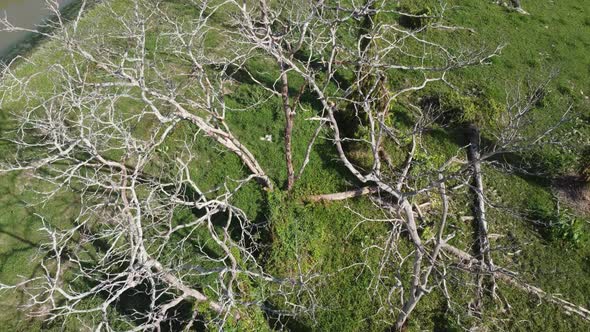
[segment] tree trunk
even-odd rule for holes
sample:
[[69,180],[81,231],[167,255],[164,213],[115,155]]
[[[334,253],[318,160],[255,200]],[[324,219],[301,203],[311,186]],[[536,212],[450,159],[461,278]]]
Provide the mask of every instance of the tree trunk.
[[287,190],[290,191],[293,187],[295,179],[295,175],[292,157],[292,135],[295,113],[290,104],[289,95],[289,89],[287,73],[287,66],[283,63],[281,63],[281,68],[282,72],[281,76],[282,88],[281,94],[282,96],[286,122],[284,134],[285,154],[287,170]]
[[[486,267],[493,269],[494,264],[491,257],[490,248],[490,244],[488,236],[488,225],[486,217],[486,205],[485,201],[483,179],[480,160],[480,151],[479,142],[480,136],[479,129],[472,123],[468,128],[469,145],[468,150],[468,158],[469,162],[472,166],[473,171],[474,183],[473,189],[475,196],[475,215],[478,226],[478,237],[479,257],[482,267]],[[479,273],[477,282],[478,288],[475,305],[476,311],[481,310],[481,303],[483,296],[483,275]],[[492,294],[495,294],[495,285],[494,274],[491,275],[492,287]]]

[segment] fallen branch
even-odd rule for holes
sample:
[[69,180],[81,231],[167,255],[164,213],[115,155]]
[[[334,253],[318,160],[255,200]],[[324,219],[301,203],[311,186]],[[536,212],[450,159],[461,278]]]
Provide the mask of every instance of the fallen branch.
[[481,261],[464,251],[448,244],[449,243],[445,243],[441,246],[443,250],[461,260],[460,267],[470,271],[479,272],[487,272],[491,274],[497,279],[502,281],[525,292],[539,297],[562,308],[567,314],[576,314],[585,320],[590,321],[590,310],[572,303],[557,296],[550,294],[535,286],[530,285],[517,279],[512,273],[505,269],[498,267],[491,268],[490,266],[484,265],[485,271],[479,270],[480,262]]
[[351,198],[377,193],[379,190],[379,188],[375,186],[368,186],[348,191],[330,194],[316,195],[310,196],[305,200],[309,202],[332,201],[336,201],[345,200]]
[[[468,127],[468,133],[469,143],[467,154],[469,162],[472,166],[474,185],[473,191],[475,195],[475,216],[478,226],[477,234],[478,236],[478,247],[479,251],[478,255],[482,265],[488,266],[493,270],[494,266],[490,251],[490,244],[488,236],[489,229],[486,217],[486,204],[484,194],[483,176],[481,168],[479,142],[480,135],[479,129],[473,124]],[[478,275],[478,286],[477,297],[475,305],[477,311],[481,311],[481,303],[483,291],[483,275]],[[496,285],[493,275],[491,275],[491,291],[494,296]]]

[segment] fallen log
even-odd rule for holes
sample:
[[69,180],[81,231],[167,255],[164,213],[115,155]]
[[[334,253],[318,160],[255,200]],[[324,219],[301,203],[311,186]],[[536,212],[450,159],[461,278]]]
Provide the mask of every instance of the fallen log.
[[484,265],[485,271],[480,271],[481,261],[464,251],[448,244],[447,242],[442,245],[442,250],[454,256],[460,260],[459,264],[461,268],[478,273],[489,273],[493,275],[495,279],[500,280],[512,286],[529,294],[534,295],[558,306],[566,312],[566,314],[576,314],[585,320],[590,321],[590,310],[575,304],[552,294],[548,293],[537,287],[524,282],[515,277],[514,273],[500,267],[495,266],[495,267]]
[[329,201],[338,201],[361,196],[377,193],[380,189],[376,186],[368,186],[348,191],[336,193],[310,196],[306,198],[306,201],[312,202]]
[[[479,130],[476,125],[471,124],[467,129],[469,144],[467,151],[468,162],[472,165],[474,184],[472,190],[475,195],[475,217],[478,227],[477,231],[478,241],[478,257],[483,265],[489,266],[493,269],[494,266],[490,251],[491,248],[488,236],[489,229],[486,216],[486,205],[484,191],[483,177],[480,159],[481,159],[479,142],[480,136]],[[474,305],[474,309],[479,313],[482,307],[481,305],[483,294],[483,275],[479,274],[477,278],[478,288]],[[490,275],[491,283],[491,290],[494,295],[496,287],[494,275]]]

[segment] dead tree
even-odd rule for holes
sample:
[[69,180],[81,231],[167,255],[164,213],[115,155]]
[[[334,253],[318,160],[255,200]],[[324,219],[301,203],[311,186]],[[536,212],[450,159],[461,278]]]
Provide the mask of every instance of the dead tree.
[[[27,171],[42,185],[38,203],[42,204],[66,192],[75,192],[82,203],[78,216],[66,225],[57,226],[53,221],[42,219],[48,242],[39,249],[43,274],[15,285],[1,285],[2,289],[19,289],[29,296],[28,312],[51,322],[79,319],[91,329],[109,331],[122,322],[132,330],[157,330],[177,320],[184,327],[192,326],[195,317],[174,318],[174,312],[182,304],[192,305],[205,322],[221,330],[228,324],[247,318],[249,308],[269,309],[264,304],[267,297],[286,298],[292,294],[305,297],[312,275],[274,277],[267,274],[256,259],[257,244],[252,235],[256,228],[248,216],[232,203],[233,197],[247,182],[258,181],[269,191],[273,184],[252,153],[233,133],[226,119],[227,106],[224,99],[230,68],[240,68],[250,55],[241,48],[229,52],[203,48],[204,41],[213,28],[210,19],[223,5],[207,1],[192,1],[198,14],[189,21],[181,21],[172,16],[165,2],[134,0],[123,11],[107,2],[98,5],[102,18],[96,21],[83,20],[87,2],[82,1],[79,15],[72,22],[65,22],[57,8],[48,0],[56,19],[48,23],[54,28],[30,32],[44,34],[56,55],[55,62],[49,65],[19,58],[3,68],[0,101],[3,109],[12,110],[16,128],[2,139],[16,148],[14,155],[5,157],[0,167],[0,173]],[[195,180],[201,158],[194,147],[203,137],[238,157],[249,172],[244,178],[226,179],[215,188],[204,188]],[[125,296],[139,293],[145,294],[148,308],[128,315],[112,316],[113,307]],[[251,281],[274,291],[256,298],[243,289]],[[15,26],[3,19],[0,26],[5,31],[30,31]],[[29,84],[41,79],[49,94],[44,94]],[[22,65],[41,69],[27,76],[19,72]],[[294,312],[309,309],[293,306]],[[179,221],[180,214],[190,216]],[[81,287],[70,287],[76,281]]]
[[[476,125],[472,124],[468,127],[469,148],[467,152],[468,162],[472,165],[474,182],[473,191],[475,194],[475,212],[478,230],[477,229],[478,239],[478,247],[480,259],[482,266],[488,267],[493,270],[494,265],[490,252],[491,248],[488,236],[489,230],[486,215],[486,200],[484,196],[483,174],[482,174],[480,150],[480,132]],[[479,274],[477,282],[478,286],[476,299],[474,305],[476,311],[481,311],[482,304],[481,303],[483,295],[483,283],[484,275]],[[496,287],[493,273],[491,276],[491,292],[495,295]]]
[[[295,60],[303,46],[307,46],[308,33],[317,21],[314,16],[315,12],[308,7],[306,2],[299,3],[289,2],[269,3],[265,0],[255,1],[250,7],[247,3],[240,4],[237,0],[235,4],[240,10],[240,14],[235,17],[234,23],[238,29],[237,42],[261,51],[275,61],[277,66],[276,71],[278,76],[272,87],[265,87],[271,94],[281,97],[285,119],[284,140],[285,158],[287,174],[287,184],[286,188],[289,192],[305,168],[306,162],[304,161],[297,175],[295,170],[292,145],[295,116],[301,98],[306,88],[305,84],[301,86],[296,94],[289,92],[290,86],[288,75],[294,72],[288,62],[295,61],[305,66],[305,60],[301,61]],[[254,75],[250,74],[251,79],[263,86]],[[277,82],[279,87],[275,88]],[[307,62],[307,66],[312,64]]]
[[[473,153],[471,160],[461,160],[461,151],[435,168],[411,175],[416,164],[415,157],[422,133],[436,117],[435,110],[421,110],[408,105],[415,113],[415,127],[405,134],[387,125],[387,112],[392,102],[399,101],[401,97],[423,89],[429,84],[439,82],[451,85],[446,79],[446,73],[455,69],[484,63],[499,50],[464,50],[461,56],[454,56],[445,46],[423,38],[425,30],[439,28],[445,31],[455,31],[442,21],[443,7],[439,16],[420,29],[409,30],[388,22],[377,20],[380,14],[400,13],[383,7],[380,3],[371,1],[358,6],[320,4],[315,10],[330,33],[312,39],[326,41],[325,56],[317,56],[327,72],[317,72],[292,59],[283,57],[283,61],[291,71],[302,76],[323,106],[321,113],[333,131],[333,142],[343,166],[366,187],[342,193],[313,196],[309,200],[343,199],[376,192],[373,199],[391,219],[391,223],[402,222],[405,228],[405,232],[414,247],[409,288],[404,289],[400,279],[397,287],[385,292],[380,291],[382,279],[391,278],[391,271],[387,272],[392,260],[397,256],[395,241],[399,241],[399,235],[392,234],[386,238],[388,242],[378,247],[383,251],[382,263],[375,275],[375,294],[390,294],[383,301],[383,309],[397,313],[394,326],[400,330],[421,299],[435,288],[430,285],[432,275],[443,262],[440,257],[441,249],[448,238],[444,235],[449,201],[446,183],[467,184],[471,173],[475,175],[478,189],[478,217],[481,232],[482,268],[491,269],[493,265],[487,237],[484,190],[481,177],[481,164],[497,155],[527,149],[542,143],[562,121],[535,134],[525,135],[538,95],[535,89],[530,95],[518,96],[516,104],[507,104],[507,112],[497,133],[497,144],[483,153]],[[434,242],[421,238],[412,201],[428,195],[433,190],[439,190],[443,207],[437,224],[438,232]],[[347,45],[336,38],[342,23],[368,16],[374,18],[377,23],[359,37],[356,45]],[[417,71],[424,74],[423,81],[395,89],[383,84],[388,71]],[[369,134],[362,138],[344,136],[340,129],[347,124],[339,123],[338,114],[352,111]],[[349,88],[335,91],[321,83],[334,80],[335,66],[345,66],[355,72],[355,76]],[[413,143],[399,147],[408,154],[405,164],[382,166],[383,161],[391,160],[383,148],[383,144],[395,144],[403,139]],[[356,142],[370,152],[371,168],[358,166],[348,153],[345,142]],[[434,50],[429,55],[415,54],[406,45],[412,42]],[[403,56],[395,56],[398,51],[405,55],[411,55],[405,64]],[[394,294],[400,294],[400,302],[392,304]],[[371,41],[363,46],[362,39]],[[380,92],[385,85],[386,93]]]
[[[127,9],[114,8],[107,2],[98,5],[107,19],[96,24],[82,20],[86,2],[73,22],[64,23],[56,9],[55,29],[44,33],[62,60],[23,78],[18,66],[32,60],[16,61],[3,69],[0,102],[9,109],[18,102],[14,115],[18,127],[4,139],[15,147],[15,154],[0,165],[0,172],[29,171],[44,184],[41,203],[65,192],[76,192],[82,203],[78,217],[64,228],[43,220],[49,241],[42,249],[44,275],[2,288],[20,288],[30,296],[29,308],[49,320],[80,319],[96,330],[112,330],[117,322],[128,324],[130,330],[152,330],[170,323],[173,310],[185,302],[205,309],[209,323],[219,328],[248,317],[249,309],[270,310],[264,301],[277,297],[292,315],[316,311],[313,283],[324,276],[303,270],[288,276],[269,275],[256,257],[255,224],[232,200],[248,182],[257,180],[268,190],[273,190],[273,183],[245,143],[234,132],[225,115],[230,109],[224,99],[233,75],[240,70],[272,97],[281,99],[285,121],[284,136],[288,191],[308,166],[311,152],[324,128],[348,177],[363,186],[343,193],[310,196],[312,202],[367,196],[391,227],[390,232],[367,250],[378,250],[381,258],[374,270],[370,292],[395,329],[401,330],[421,300],[433,291],[441,291],[450,303],[453,298],[446,286],[445,272],[452,262],[443,253],[456,256],[467,271],[513,283],[502,268],[494,265],[487,235],[486,198],[482,177],[485,165],[493,165],[493,157],[545,144],[565,117],[550,127],[535,127],[533,120],[540,89],[525,92],[510,99],[495,129],[487,133],[494,143],[484,147],[474,138],[466,159],[464,146],[454,155],[429,163],[419,159],[428,152],[422,138],[440,116],[438,108],[415,106],[415,94],[436,83],[457,89],[448,79],[450,71],[488,63],[502,48],[471,48],[450,37],[439,43],[428,32],[455,33],[464,29],[446,23],[444,2],[430,14],[404,13],[387,1],[370,0],[359,3],[344,1],[189,1],[197,16],[183,21],[169,12],[166,1],[133,0]],[[447,228],[456,188],[469,185],[474,178],[481,260],[447,243],[452,237]],[[212,189],[202,187],[195,175],[202,165],[196,144],[204,136],[220,149],[235,154],[248,171],[241,179],[228,177]],[[319,122],[296,172],[292,146],[296,111],[304,94],[316,100],[320,106],[308,120]],[[111,317],[112,308],[126,293],[144,293],[149,299],[149,310],[126,317]],[[247,61],[257,57],[274,62],[274,83],[270,85],[248,71]],[[538,294],[587,319],[587,310],[523,284],[516,287]],[[406,128],[391,125],[391,108],[396,103],[406,109],[410,125]],[[204,42],[210,34],[220,31],[225,38],[221,45],[212,48]],[[403,27],[397,20],[401,15],[420,19],[421,26]],[[389,82],[393,73],[412,73],[406,81]],[[305,83],[293,94],[289,76],[299,78]],[[35,88],[35,79],[50,83],[43,95]],[[417,206],[425,203],[439,208],[425,215]],[[409,242],[412,252],[404,255],[399,248],[400,240]],[[428,238],[423,230],[427,220],[437,231]],[[1,28],[10,31],[23,31],[2,19]],[[346,132],[351,117],[362,131]],[[254,282],[267,292],[247,292]],[[187,330],[194,322],[190,317],[180,322]],[[69,287],[71,281],[83,281],[83,287]],[[411,271],[408,279],[400,280],[403,269]],[[350,73],[348,80],[340,77],[338,70]],[[224,24],[214,23],[213,16],[220,15]],[[185,212],[191,219],[177,220]]]

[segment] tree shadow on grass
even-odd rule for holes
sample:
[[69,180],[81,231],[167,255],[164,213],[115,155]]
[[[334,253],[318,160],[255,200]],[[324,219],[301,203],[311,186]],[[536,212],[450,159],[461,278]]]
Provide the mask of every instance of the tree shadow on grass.
[[[551,171],[548,171],[551,167],[540,152],[533,152],[526,154],[511,152],[499,153],[485,160],[496,168],[503,170],[510,174],[516,175],[532,185],[545,188],[549,188],[551,184],[551,180],[554,175]],[[434,128],[426,131],[426,134],[438,141],[450,143],[458,149],[466,146],[470,143],[467,138],[467,130],[465,125],[456,125],[445,128]],[[480,138],[480,145],[483,154],[496,144],[495,141],[483,135]]]
[[[118,300],[114,304],[114,308],[122,315],[131,319],[136,324],[146,323],[145,316],[149,314],[151,310],[152,299],[150,293],[155,290],[146,281],[133,289],[125,291]],[[193,330],[202,331],[206,331],[203,317],[199,315],[194,317],[195,310],[192,302],[185,300],[170,309],[159,328],[158,331],[169,332],[182,331],[194,318]],[[163,305],[173,300],[173,296],[169,294],[160,294],[154,303],[157,305]],[[157,288],[165,289],[164,285],[156,285]]]
[[292,317],[281,316],[280,312],[280,308],[276,307],[272,302],[268,301],[264,305],[266,309],[264,311],[264,315],[267,321],[270,328],[275,331],[280,331],[303,332],[313,331],[313,329],[305,324],[299,320]]

